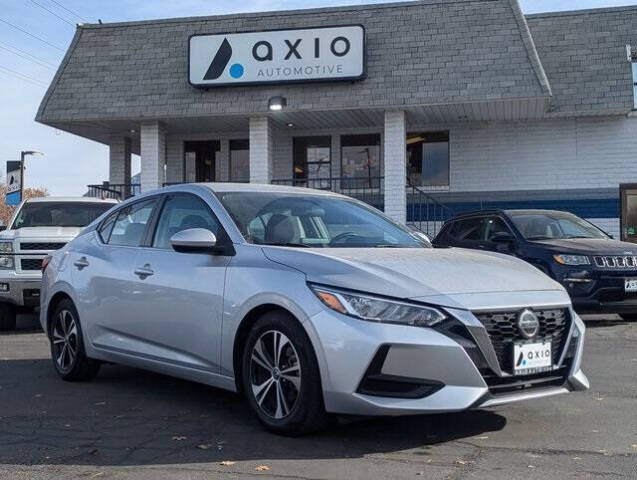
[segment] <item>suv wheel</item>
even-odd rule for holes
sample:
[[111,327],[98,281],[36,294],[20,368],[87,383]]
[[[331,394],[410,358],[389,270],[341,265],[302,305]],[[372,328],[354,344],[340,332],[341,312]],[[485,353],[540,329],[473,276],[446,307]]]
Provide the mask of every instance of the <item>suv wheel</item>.
[[254,325],[248,336],[243,354],[242,367],[243,388],[251,407],[266,428],[276,433],[293,436],[320,430],[326,426],[330,417],[325,412],[319,371],[312,345],[301,325],[291,316],[282,312],[271,312],[262,316]]
[[8,303],[0,303],[0,330],[6,331],[15,330],[16,328],[16,309],[15,305]]
[[93,379],[99,371],[100,363],[86,356],[83,341],[82,332],[78,315],[74,305],[70,300],[66,299],[60,302],[54,312],[50,325],[50,344],[53,363],[56,371],[63,380],[70,381],[85,381]]

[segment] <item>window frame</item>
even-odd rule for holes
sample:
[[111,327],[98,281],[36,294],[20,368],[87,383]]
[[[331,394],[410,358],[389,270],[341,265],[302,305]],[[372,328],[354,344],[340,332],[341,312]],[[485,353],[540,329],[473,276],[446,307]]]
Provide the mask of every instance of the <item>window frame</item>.
[[[361,134],[344,134],[339,136],[340,156],[340,160],[339,179],[342,190],[371,189],[374,190],[380,190],[382,186],[383,170],[383,158],[382,137],[382,133],[363,133]],[[362,186],[356,185],[352,187],[343,187],[343,182],[347,183],[348,181],[355,180],[355,184],[361,177],[349,177],[344,176],[343,161],[343,148],[357,146],[355,145],[343,145],[343,139],[346,137],[373,137],[371,136],[378,137],[378,169],[379,173],[377,178],[379,179],[379,185],[375,186],[371,185],[375,177],[372,176],[367,186]],[[360,146],[370,146],[368,141],[368,145],[357,145]]]
[[[292,177],[295,182],[304,182],[309,185],[312,182],[318,182],[321,186],[323,181],[328,181],[329,185],[329,189],[331,189],[333,156],[332,147],[332,135],[302,135],[292,137]],[[305,150],[305,177],[298,176],[296,172],[297,148],[297,143],[302,140],[307,142],[316,141],[319,145],[306,144],[304,148]],[[329,151],[329,162],[312,161],[308,161],[307,156],[307,150],[309,147],[322,148],[327,148]],[[329,173],[327,177],[310,178],[308,174],[309,172],[309,165],[327,165]],[[320,145],[320,141],[325,141],[327,145]],[[314,185],[310,185],[311,188],[319,188]]]
[[[161,202],[161,195],[154,195],[149,197],[145,197],[136,201],[120,206],[113,212],[100,222],[96,227],[97,235],[102,245],[120,248],[141,248],[145,247],[147,242],[149,229],[157,213],[158,207]],[[113,245],[109,243],[111,238],[113,229],[119,215],[124,209],[130,208],[138,204],[154,201],[153,210],[152,210],[148,220],[141,244],[136,246],[128,245]],[[102,227],[113,217],[115,217],[113,225],[109,233],[109,238],[105,240],[102,235],[101,232]]]
[[171,248],[167,249],[153,246],[154,240],[157,233],[160,218],[164,211],[165,206],[170,198],[180,197],[193,197],[197,199],[206,207],[213,218],[219,225],[218,232],[216,236],[217,240],[217,246],[224,247],[231,245],[230,239],[221,221],[214,211],[210,206],[203,198],[196,194],[191,192],[172,192],[161,195],[161,200],[156,212],[149,222],[150,228],[145,239],[147,244],[145,247],[160,251],[176,252]]
[[[449,189],[451,186],[451,130],[437,130],[435,131],[415,131],[407,132],[406,137],[406,142],[408,141],[410,136],[424,136],[423,147],[428,143],[446,143],[443,141],[434,141],[426,142],[426,136],[428,135],[432,136],[446,134],[447,152],[447,161],[448,165],[446,179],[446,183],[442,185],[426,185],[421,182],[418,186],[427,189]],[[407,156],[406,161],[406,174],[408,181],[410,177],[409,166],[409,159]],[[421,180],[423,180],[422,172],[421,170],[420,175]],[[407,143],[405,148],[406,152],[409,146]]]
[[[248,161],[248,180],[244,181],[238,180],[233,178],[232,173],[232,154],[233,150],[232,147],[233,142],[246,142],[248,146],[247,152],[249,156],[250,148],[250,142],[249,138],[233,138],[228,140],[228,182],[245,183],[250,183],[250,165]],[[240,149],[236,151],[241,151]]]

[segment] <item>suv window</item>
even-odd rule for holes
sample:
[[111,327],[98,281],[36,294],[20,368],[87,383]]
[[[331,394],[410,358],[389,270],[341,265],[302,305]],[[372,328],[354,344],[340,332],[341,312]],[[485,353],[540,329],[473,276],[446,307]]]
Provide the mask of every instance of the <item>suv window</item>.
[[484,217],[476,217],[457,221],[450,227],[449,234],[454,240],[475,241],[481,241],[484,237]]
[[153,248],[170,249],[171,245],[170,240],[173,235],[183,230],[194,228],[203,228],[209,230],[219,238],[219,234],[220,225],[205,202],[199,198],[193,195],[180,195],[169,197],[165,203],[159,220],[153,242]]
[[512,233],[503,220],[499,217],[489,217],[484,219],[484,223],[485,233],[484,239],[488,241],[495,235],[500,233],[504,233],[512,235]]
[[156,199],[144,201],[127,206],[119,210],[114,217],[109,217],[106,221],[100,228],[100,233],[104,241],[110,245],[125,246],[141,246],[146,232],[146,228],[156,203]]

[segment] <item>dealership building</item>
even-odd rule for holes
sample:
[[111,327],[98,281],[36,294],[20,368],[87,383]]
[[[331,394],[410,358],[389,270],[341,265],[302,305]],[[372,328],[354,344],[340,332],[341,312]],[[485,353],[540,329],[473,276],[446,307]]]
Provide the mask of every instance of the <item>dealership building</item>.
[[[109,145],[109,180],[90,191],[126,195],[174,183],[198,181],[274,183],[328,189],[356,196],[382,209],[396,219],[427,226],[450,215],[483,208],[547,208],[568,210],[589,219],[613,235],[634,234],[634,227],[620,218],[632,204],[631,188],[620,189],[620,184],[637,183],[637,120],[634,116],[637,50],[637,6],[532,15],[523,15],[517,0],[424,0],[387,4],[116,23],[80,25],[36,116],[38,122]],[[131,154],[141,155],[141,186],[131,185]]]

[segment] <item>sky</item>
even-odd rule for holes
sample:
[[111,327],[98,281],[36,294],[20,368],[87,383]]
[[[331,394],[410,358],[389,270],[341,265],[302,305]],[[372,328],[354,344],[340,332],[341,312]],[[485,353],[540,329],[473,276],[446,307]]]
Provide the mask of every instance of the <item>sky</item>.
[[[26,164],[25,187],[45,187],[53,195],[83,195],[86,191],[86,185],[98,183],[108,179],[108,148],[104,145],[36,123],[34,119],[39,104],[73,36],[76,22],[95,23],[99,18],[104,22],[126,21],[146,19],[290,9],[328,6],[384,3],[388,0],[253,0],[244,3],[230,0],[0,0],[0,175],[4,180],[6,160],[18,160],[21,150],[41,151],[43,155],[28,157]],[[637,0],[521,0],[522,10],[527,13],[627,5],[637,5]],[[133,160],[133,173],[139,172],[139,158]]]

